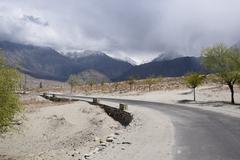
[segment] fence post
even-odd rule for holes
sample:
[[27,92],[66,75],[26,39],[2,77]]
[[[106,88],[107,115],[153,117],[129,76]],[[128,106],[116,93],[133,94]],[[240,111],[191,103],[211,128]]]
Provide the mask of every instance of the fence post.
[[97,98],[93,98],[93,104],[98,104],[99,103],[99,99]]
[[128,105],[126,104],[119,104],[119,109],[123,111],[128,109]]

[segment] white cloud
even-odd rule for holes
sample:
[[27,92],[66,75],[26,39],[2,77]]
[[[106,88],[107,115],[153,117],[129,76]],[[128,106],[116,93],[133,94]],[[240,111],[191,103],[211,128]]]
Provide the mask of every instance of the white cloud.
[[111,54],[124,53],[133,57],[140,57],[140,60],[153,56],[165,50],[172,50],[181,52],[181,54],[198,55],[202,48],[217,42],[224,42],[228,44],[232,44],[239,41],[240,29],[240,0],[234,0],[172,0],[123,0],[119,1],[107,0],[28,0],[21,1],[17,0],[2,0],[0,3],[0,39],[28,43],[32,43],[38,45],[46,45],[51,46],[57,49],[77,49],[75,50],[88,49],[110,51]]

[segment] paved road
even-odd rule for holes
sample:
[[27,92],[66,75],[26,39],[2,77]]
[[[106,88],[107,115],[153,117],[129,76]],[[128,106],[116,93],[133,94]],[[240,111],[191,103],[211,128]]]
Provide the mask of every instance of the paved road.
[[178,106],[150,102],[142,101],[130,100],[110,99],[102,98],[102,100],[122,103],[126,103],[130,105],[136,105],[140,107],[146,107],[154,109],[157,111],[160,111],[168,115],[171,119],[175,127],[176,141],[176,146],[174,150],[175,155],[174,156],[176,160],[240,160],[240,119],[209,111],[205,111],[200,109]]
[[[99,98],[106,101],[122,103],[155,109],[156,111],[160,111],[168,115],[172,121],[175,128],[175,138],[176,144],[174,150],[174,156],[176,160],[240,160],[240,119],[214,112],[201,110],[201,109],[180,106],[170,105],[159,103],[143,101],[132,100],[128,100],[105,98]],[[85,98],[78,96],[74,96],[74,98]]]

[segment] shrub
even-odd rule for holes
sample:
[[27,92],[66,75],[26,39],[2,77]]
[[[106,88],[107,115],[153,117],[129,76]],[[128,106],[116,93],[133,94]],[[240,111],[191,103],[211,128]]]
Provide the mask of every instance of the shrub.
[[20,76],[20,75],[17,70],[14,69],[6,66],[3,62],[3,58],[0,58],[1,59],[0,62],[0,87],[0,131],[1,133],[6,131],[8,128],[10,126],[15,114],[21,110],[21,107],[19,98],[15,93],[15,91],[19,84]]

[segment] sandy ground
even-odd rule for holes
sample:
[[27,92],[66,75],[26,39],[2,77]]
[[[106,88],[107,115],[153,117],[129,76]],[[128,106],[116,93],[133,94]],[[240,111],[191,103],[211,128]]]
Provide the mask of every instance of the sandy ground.
[[[65,103],[54,103],[34,95],[26,95],[21,97],[22,101],[26,108],[23,114],[20,116],[19,123],[9,132],[0,136],[0,160],[71,160],[69,159],[78,160],[88,159],[99,160],[154,160],[156,159],[169,160],[173,159],[172,154],[172,150],[174,147],[174,128],[169,118],[160,112],[147,108],[138,107],[133,105],[129,106],[129,112],[133,114],[134,118],[133,122],[126,128],[121,125],[106,114],[103,110],[96,106],[91,105],[85,102]],[[240,105],[230,105],[230,93],[227,86],[213,85],[205,85],[196,89],[197,102],[192,102],[193,94],[191,89],[187,89],[174,81],[173,87],[163,87],[152,89],[156,91],[149,92],[142,90],[129,92],[124,90],[117,92],[88,94],[88,96],[119,98],[141,100],[179,105],[179,107],[184,106],[193,107],[222,113],[237,117],[240,117]],[[236,103],[240,104],[240,88],[235,88],[235,97]],[[112,106],[118,106],[118,104],[103,101],[102,103]]]
[[[134,114],[134,122],[130,126],[127,132],[121,136],[108,148],[103,152],[92,157],[94,160],[98,160],[102,159],[107,160],[114,160],[112,159],[119,160],[157,160],[155,159],[164,160],[169,160],[173,159],[172,154],[172,149],[174,145],[174,128],[169,118],[161,113],[151,109],[136,107],[138,106],[131,105],[129,107],[129,111]],[[113,106],[118,106],[118,104],[106,102],[102,101],[102,103],[107,104]]]
[[[171,121],[165,116],[158,112],[145,108],[137,109],[133,105],[129,111],[135,116],[133,121],[127,128],[123,127],[106,114],[103,110],[96,106],[91,105],[85,102],[76,102],[69,104],[63,104],[56,106],[42,107],[29,107],[29,105],[22,116],[21,115],[20,123],[14,127],[14,129],[7,133],[0,136],[0,160],[7,160],[66,160],[71,159],[75,160],[84,159],[101,159],[105,160],[120,159],[130,160],[134,159],[138,160],[149,159],[161,159],[166,160],[171,159],[171,150],[174,143],[174,130]],[[37,101],[34,96],[29,98],[22,98],[26,101],[35,101],[40,102],[44,101],[44,105],[48,105],[48,102],[43,100],[39,97],[37,97]],[[113,106],[118,104],[109,104]]]
[[240,117],[240,90],[237,86],[235,89],[235,101],[237,105],[233,105],[229,104],[230,100],[230,92],[228,86],[212,85],[210,86],[206,85],[200,87],[196,89],[196,102],[193,102],[193,93],[191,89],[180,89],[168,90],[164,90],[149,92],[131,92],[123,94],[116,94],[118,93],[110,94],[103,94],[105,95],[98,94],[94,95],[97,96],[103,96],[105,97],[130,99],[150,101],[157,102],[172,104],[187,106],[192,107],[219,112],[225,114],[232,115],[230,116]]
[[121,128],[120,124],[114,121],[106,115],[104,111],[96,106],[92,106],[85,102],[78,102],[76,103],[58,106],[54,106],[27,110],[24,116],[23,123],[14,130],[6,134],[1,136],[0,143],[0,154],[9,156],[13,159],[76,159],[81,158],[84,154],[89,152],[98,142],[94,142],[95,137],[103,138]]

